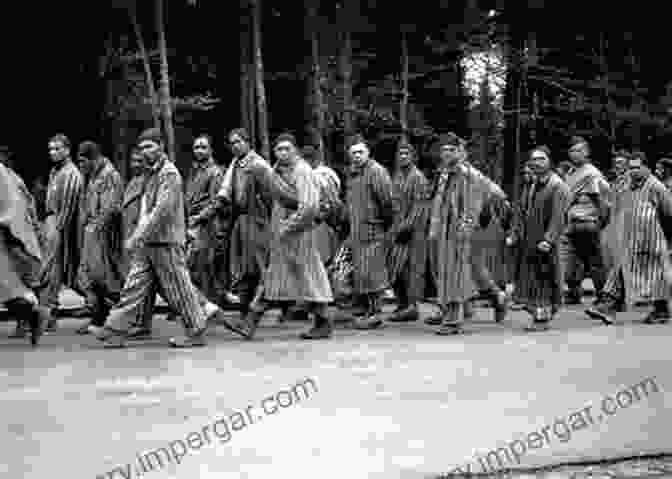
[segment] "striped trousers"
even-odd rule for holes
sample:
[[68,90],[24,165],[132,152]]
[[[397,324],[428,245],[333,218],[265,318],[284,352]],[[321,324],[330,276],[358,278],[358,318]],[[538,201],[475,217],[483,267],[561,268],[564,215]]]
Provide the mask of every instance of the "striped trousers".
[[192,283],[186,264],[185,251],[181,246],[163,246],[147,246],[133,256],[129,272],[122,290],[120,300],[111,311],[106,322],[107,327],[120,331],[126,331],[146,312],[148,298],[154,299],[158,287],[169,307],[179,315],[187,334],[202,330],[206,325],[206,318],[199,292]]

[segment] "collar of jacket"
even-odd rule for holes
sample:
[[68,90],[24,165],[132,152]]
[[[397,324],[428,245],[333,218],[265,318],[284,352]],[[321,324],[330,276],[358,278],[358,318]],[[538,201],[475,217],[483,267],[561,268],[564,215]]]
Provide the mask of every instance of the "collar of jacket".
[[210,157],[204,161],[200,162],[196,160],[192,161],[192,167],[195,169],[202,170],[206,169],[211,166],[214,165],[215,162],[213,157]]
[[360,165],[355,165],[354,163],[350,163],[349,168],[349,173],[351,177],[355,177],[361,175],[362,173],[370,163],[372,159],[368,159]]
[[163,154],[162,154],[161,158],[153,165],[149,167],[149,174],[152,175],[159,171],[162,168],[166,161],[168,161],[167,155]]
[[92,181],[98,177],[103,170],[107,165],[109,161],[106,157],[101,157],[101,159],[100,163],[95,170],[91,173],[90,178],[91,182]]

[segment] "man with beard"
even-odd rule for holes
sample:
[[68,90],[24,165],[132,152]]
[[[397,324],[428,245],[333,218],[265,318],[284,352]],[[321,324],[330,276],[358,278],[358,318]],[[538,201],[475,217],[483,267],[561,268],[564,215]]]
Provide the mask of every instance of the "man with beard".
[[448,133],[439,139],[442,164],[436,192],[432,202],[430,221],[429,239],[436,242],[436,250],[434,259],[437,280],[438,300],[443,312],[441,328],[436,333],[443,335],[463,333],[464,305],[471,297],[473,290],[471,242],[472,236],[485,204],[493,198],[502,195],[501,189],[467,162],[466,142],[453,133]]
[[121,299],[110,312],[104,327],[90,326],[89,331],[107,346],[123,347],[131,326],[144,311],[147,299],[153,297],[158,288],[171,309],[180,316],[184,329],[184,336],[170,338],[170,345],[179,348],[204,346],[208,319],[222,311],[212,303],[201,305],[199,293],[191,281],[185,258],[186,226],[182,179],[178,169],[168,158],[164,150],[161,132],[156,127],[143,132],[137,143],[145,159],[148,169],[141,208],[140,219],[134,232],[124,246],[134,252],[129,273],[121,293]]
[[351,247],[353,268],[353,295],[364,307],[364,317],[354,317],[353,323],[354,329],[371,329],[379,327],[384,323],[379,316],[381,295],[389,286],[389,279],[386,262],[386,237],[395,217],[395,205],[393,199],[391,178],[384,167],[370,157],[370,149],[365,139],[360,135],[355,135],[348,140],[347,149],[350,160],[350,169],[347,187],[347,204],[350,229],[349,238],[346,240]]
[[81,258],[77,278],[78,291],[84,294],[85,307],[92,316],[90,323],[79,328],[78,333],[87,334],[89,325],[103,326],[111,305],[117,301],[123,284],[123,279],[120,269],[121,258],[120,215],[123,192],[122,178],[112,163],[102,155],[99,145],[91,141],[85,141],[79,145],[78,152],[79,168],[85,180],[80,212],[80,229],[82,233]]
[[519,244],[520,256],[520,263],[516,280],[515,298],[516,302],[525,305],[525,309],[531,313],[533,320],[527,331],[542,331],[547,329],[550,322],[559,308],[562,298],[562,277],[560,273],[558,253],[558,240],[564,228],[566,203],[568,196],[568,187],[556,173],[551,170],[550,150],[543,145],[532,150],[528,164],[535,179],[530,196],[530,202],[522,221],[521,233],[516,240]]
[[661,182],[670,190],[672,191],[672,155],[668,155],[658,160],[656,167],[656,175]]
[[[46,203],[46,218],[44,223],[46,251],[42,274],[43,289],[40,295],[40,303],[51,309],[52,313],[58,308],[60,291],[65,286],[76,290],[76,277],[79,261],[78,226],[78,210],[83,187],[83,178],[70,156],[70,141],[65,135],[57,134],[49,140],[49,152],[53,166],[48,181]],[[47,325],[47,332],[56,330],[56,320],[52,318]]]
[[416,153],[414,147],[404,139],[398,143],[394,173],[392,177],[395,199],[398,203],[393,226],[388,234],[392,242],[388,255],[388,265],[392,286],[399,303],[394,313],[388,320],[393,322],[414,321],[419,317],[418,307],[423,295],[427,248],[426,235],[426,226],[429,211],[427,197],[428,182],[425,176],[415,165]]
[[210,136],[203,134],[196,137],[193,144],[194,160],[192,164],[192,172],[187,182],[185,199],[187,210],[187,231],[188,263],[193,282],[205,295],[210,301],[218,302],[216,287],[216,274],[214,256],[216,245],[216,225],[214,219],[217,212],[215,206],[216,195],[221,188],[223,173],[213,158],[212,141]]
[[38,226],[34,220],[34,207],[33,200],[22,181],[18,182],[18,177],[3,164],[0,164],[0,272],[0,304],[4,304],[11,315],[17,319],[17,324],[28,324],[31,334],[31,343],[36,346],[42,332],[43,321],[48,318],[47,310],[39,306],[34,290],[40,273],[42,256],[38,236]]
[[586,140],[581,137],[573,137],[570,143],[569,156],[576,168],[566,178],[570,191],[567,215],[567,229],[561,240],[562,254],[565,261],[565,271],[568,290],[566,304],[580,304],[582,295],[581,285],[584,270],[591,278],[598,298],[601,293],[607,274],[601,249],[601,232],[609,220],[609,184],[600,171],[591,163],[589,146]]
[[320,186],[319,181],[311,166],[298,155],[296,142],[292,134],[281,134],[275,141],[274,152],[278,160],[276,170],[280,173],[274,173],[270,180],[284,182],[294,190],[299,204],[294,208],[288,208],[279,201],[274,201],[271,228],[270,256],[268,269],[264,272],[263,291],[250,307],[247,337],[251,338],[262,314],[273,302],[292,303],[301,303],[306,311],[314,314],[314,324],[312,328],[301,335],[301,339],[326,339],[332,335],[332,325],[326,314],[326,306],[333,298],[326,270],[318,251],[313,232],[320,205]]
[[605,294],[595,308],[588,309],[586,313],[592,318],[601,320],[606,324],[613,324],[613,314],[620,310],[641,302],[653,303],[654,310],[643,320],[648,324],[669,322],[671,314],[669,306],[669,299],[672,276],[669,244],[672,239],[668,225],[672,223],[672,194],[646,167],[645,155],[641,152],[634,152],[628,161],[629,177],[629,187],[622,195],[615,209],[612,219],[618,238],[618,242],[615,256],[616,264],[611,270],[605,286]]

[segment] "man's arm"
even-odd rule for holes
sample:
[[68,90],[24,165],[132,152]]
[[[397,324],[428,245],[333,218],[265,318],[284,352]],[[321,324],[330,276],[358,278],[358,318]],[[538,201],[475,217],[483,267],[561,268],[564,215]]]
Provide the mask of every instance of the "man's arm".
[[543,239],[551,245],[555,244],[560,235],[565,230],[565,213],[569,199],[569,189],[565,183],[559,183],[554,192],[553,193],[551,217]]
[[56,225],[58,230],[62,232],[75,216],[80,205],[80,199],[82,192],[83,181],[81,175],[77,170],[73,170],[66,176],[61,181],[58,192],[61,197],[60,208],[57,213]]
[[170,212],[177,208],[179,195],[182,195],[182,188],[181,181],[177,172],[172,171],[166,173],[160,174],[157,195],[156,205],[147,215],[140,218],[134,236],[136,240],[144,240],[151,234]]
[[124,186],[120,174],[115,171],[106,176],[101,199],[101,207],[99,215],[91,222],[99,226],[110,224],[115,216],[120,213],[123,199]]
[[298,233],[313,225],[314,220],[317,216],[319,211],[319,190],[317,186],[316,181],[310,174],[306,174],[300,173],[296,177],[298,200],[298,209],[292,214],[282,223],[281,234],[284,237],[293,233]]
[[216,213],[218,209],[217,197],[222,188],[224,178],[224,174],[218,167],[216,172],[210,176],[208,187],[208,197],[207,202],[197,215],[195,215],[188,220],[191,224],[196,225],[209,222]]

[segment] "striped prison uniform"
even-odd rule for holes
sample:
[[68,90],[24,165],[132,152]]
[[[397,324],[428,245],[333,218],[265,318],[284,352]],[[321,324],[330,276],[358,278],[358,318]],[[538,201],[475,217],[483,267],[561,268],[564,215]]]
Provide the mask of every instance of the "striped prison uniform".
[[628,307],[636,303],[669,299],[669,286],[667,277],[670,272],[670,255],[669,240],[666,236],[663,227],[666,222],[672,222],[672,193],[655,177],[650,175],[642,181],[631,185],[630,189],[623,192],[619,200],[612,219],[614,229],[618,232],[615,259],[616,263],[610,272],[604,291],[610,297],[621,301]]
[[141,247],[132,257],[130,270],[121,294],[121,298],[109,315],[105,326],[118,331],[126,331],[136,318],[141,317],[148,296],[154,297],[158,287],[169,307],[179,315],[187,334],[198,332],[206,327],[206,318],[203,308],[202,294],[192,284],[186,264],[185,245],[186,236],[185,211],[181,176],[176,166],[164,156],[148,173],[142,203],[139,223],[135,235],[140,239]]

